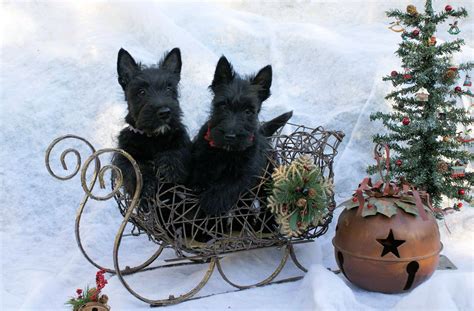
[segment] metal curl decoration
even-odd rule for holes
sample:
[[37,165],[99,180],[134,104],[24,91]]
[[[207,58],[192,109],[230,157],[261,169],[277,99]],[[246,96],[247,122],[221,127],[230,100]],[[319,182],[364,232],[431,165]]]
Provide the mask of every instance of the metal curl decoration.
[[[52,176],[60,180],[68,180],[74,177],[79,172],[81,165],[81,156],[80,152],[73,148],[69,148],[63,151],[60,156],[60,162],[64,170],[67,171],[68,169],[65,159],[68,154],[74,154],[76,159],[76,166],[74,170],[71,174],[64,176],[60,176],[55,173],[52,169],[50,164],[51,160],[51,155],[52,151],[57,144],[67,139],[75,139],[79,141],[84,142],[90,149],[92,154],[96,151],[91,143],[85,139],[79,136],[69,134],[59,137],[52,142],[48,147],[46,151],[45,158],[45,164],[48,171]],[[96,161],[96,172],[101,164]]]
[[[92,194],[93,185],[89,186],[87,185],[86,174],[91,162],[95,161],[100,163],[99,156],[106,153],[120,154],[121,155],[129,160],[133,167],[136,176],[137,186],[135,193],[137,196],[141,192],[142,178],[138,164],[136,162],[130,154],[120,149],[110,148],[102,149],[95,152],[85,161],[81,171],[81,184],[85,193],[91,198],[98,201],[105,201],[119,194],[121,188],[123,184],[123,175],[120,169],[114,165],[110,164],[99,168],[97,175],[99,182],[100,189],[105,189],[105,183],[104,176],[107,171],[112,171],[112,176],[115,176],[115,183],[112,183],[111,190],[108,194],[101,196]],[[138,187],[138,183],[140,183],[140,187]]]

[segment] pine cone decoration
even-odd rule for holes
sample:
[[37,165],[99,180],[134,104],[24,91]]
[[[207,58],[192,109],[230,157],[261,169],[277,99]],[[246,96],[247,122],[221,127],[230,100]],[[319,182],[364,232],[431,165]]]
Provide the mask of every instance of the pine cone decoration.
[[297,206],[301,208],[306,207],[307,201],[306,199],[302,198],[300,198],[296,203]]
[[408,14],[413,15],[411,16],[416,16],[418,15],[417,8],[413,5],[408,5],[406,9]]
[[445,173],[449,170],[449,166],[448,163],[444,162],[445,161],[440,161],[439,163],[438,161],[437,168],[440,173]]
[[453,70],[447,70],[444,77],[446,81],[452,80],[457,77],[457,72]]

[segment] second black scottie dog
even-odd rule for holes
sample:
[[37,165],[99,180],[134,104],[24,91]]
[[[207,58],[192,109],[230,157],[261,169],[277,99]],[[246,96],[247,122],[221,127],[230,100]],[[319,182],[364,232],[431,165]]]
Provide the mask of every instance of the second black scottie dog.
[[[129,153],[137,162],[140,168],[143,179],[142,197],[155,196],[158,178],[162,177],[166,182],[181,183],[187,178],[188,166],[190,155],[190,140],[186,129],[181,120],[182,114],[178,99],[178,86],[182,64],[180,50],[176,48],[168,53],[157,65],[146,67],[136,62],[126,50],[120,49],[117,62],[118,80],[123,89],[128,106],[128,113],[125,119],[129,126],[121,131],[118,137],[118,147]],[[130,162],[120,155],[114,158],[113,163],[121,169],[127,193],[133,195],[136,183],[136,177]],[[157,172],[160,176],[156,176]]]
[[192,165],[190,183],[200,194],[200,202],[201,208],[207,215],[219,215],[227,212],[237,201],[241,192],[254,184],[265,165],[269,146],[266,136],[270,136],[275,131],[286,123],[292,115],[291,111],[261,126],[258,117],[262,104],[270,95],[270,90],[272,79],[272,66],[263,67],[255,76],[242,77],[234,72],[231,65],[225,57],[221,57],[216,68],[214,78],[210,87],[214,95],[210,117],[200,130],[193,144],[192,153]]

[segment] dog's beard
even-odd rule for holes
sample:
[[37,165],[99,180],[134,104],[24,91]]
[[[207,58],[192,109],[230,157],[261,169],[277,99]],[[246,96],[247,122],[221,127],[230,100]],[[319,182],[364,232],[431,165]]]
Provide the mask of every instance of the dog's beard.
[[154,135],[162,135],[168,132],[171,128],[168,124],[163,124],[165,125],[162,125],[155,129],[153,132]]

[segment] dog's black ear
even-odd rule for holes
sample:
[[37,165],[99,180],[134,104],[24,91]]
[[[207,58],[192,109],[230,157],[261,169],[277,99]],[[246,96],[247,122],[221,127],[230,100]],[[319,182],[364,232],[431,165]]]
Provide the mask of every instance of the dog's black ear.
[[165,69],[176,74],[180,75],[182,66],[181,54],[179,48],[174,48],[166,55],[162,63],[161,64],[160,68]]
[[139,70],[139,67],[133,58],[125,49],[121,48],[119,51],[118,56],[117,63],[118,81],[124,90],[127,84],[130,80],[133,75]]
[[263,123],[260,129],[263,136],[268,137],[272,136],[276,131],[285,125],[292,116],[293,115],[293,111],[289,111],[267,122]]
[[256,75],[251,81],[252,84],[255,85],[259,86],[259,90],[258,93],[259,97],[262,102],[266,100],[270,95],[270,89],[272,82],[272,69],[271,65],[267,65],[259,71]]
[[211,89],[215,92],[215,88],[221,85],[230,83],[234,78],[234,72],[232,66],[226,58],[225,56],[222,56],[219,60],[217,64],[213,80],[211,85]]

